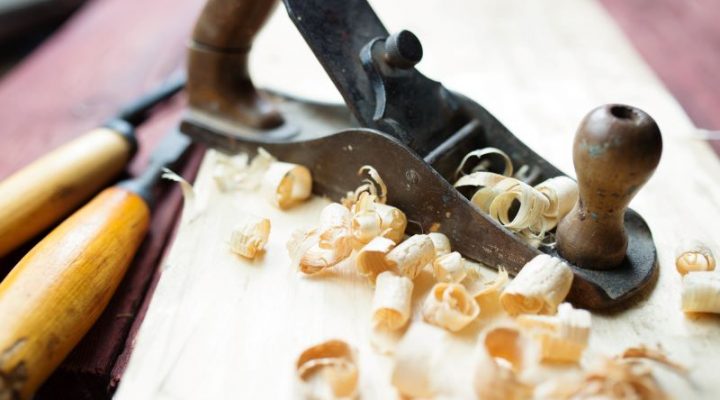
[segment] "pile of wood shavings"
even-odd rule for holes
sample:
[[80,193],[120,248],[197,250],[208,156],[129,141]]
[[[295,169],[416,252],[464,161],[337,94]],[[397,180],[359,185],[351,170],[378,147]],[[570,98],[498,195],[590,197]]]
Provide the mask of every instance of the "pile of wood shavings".
[[[369,177],[340,203],[330,204],[323,210],[318,228],[297,232],[287,245],[295,264],[304,275],[322,273],[346,260],[354,262],[357,272],[375,286],[371,317],[371,343],[377,352],[394,358],[392,384],[405,396],[433,398],[534,399],[571,399],[594,398],[624,399],[667,398],[645,360],[657,361],[684,375],[685,369],[667,358],[662,352],[642,347],[629,349],[618,357],[582,361],[590,336],[590,313],[562,303],[573,280],[568,266],[560,260],[544,255],[532,260],[512,282],[502,269],[494,280],[486,280],[478,265],[453,252],[448,238],[439,232],[408,237],[403,235],[408,221],[402,211],[387,204],[387,188],[375,168],[365,166],[358,172]],[[306,167],[279,162],[262,150],[250,163],[242,155],[219,158],[215,175],[217,183],[224,191],[262,187],[272,203],[282,209],[309,197],[311,182]],[[354,348],[341,340],[331,340],[308,348],[297,358],[297,375],[303,397],[322,399],[356,398],[359,370]],[[238,232],[237,250],[249,257],[262,248],[269,232],[269,221],[250,217]],[[545,184],[532,189],[544,195],[541,233],[558,220],[568,208],[570,188],[546,191]],[[413,313],[412,294],[415,289],[414,280],[423,272],[432,275],[436,282],[427,294],[419,312]],[[180,177],[169,172],[165,177],[180,182],[193,219],[203,211],[192,187]],[[468,334],[477,336],[474,355],[467,358],[467,347],[457,345],[467,340]],[[704,259],[686,257],[682,259],[714,265],[713,254],[703,251]],[[543,369],[547,365],[554,367],[562,365],[564,373],[549,374]],[[682,265],[696,274],[704,266]],[[486,174],[485,179],[504,180]],[[507,222],[507,216],[497,216]]]
[[[636,359],[631,362],[621,357],[588,368],[582,359],[589,342],[591,323],[590,313],[562,302],[569,291],[573,276],[568,265],[558,259],[545,255],[537,256],[511,283],[504,270],[493,280],[486,280],[477,265],[453,251],[446,236],[439,233],[403,236],[407,221],[402,211],[386,204],[387,189],[376,169],[366,166],[358,173],[370,175],[357,190],[351,193],[341,203],[332,203],[323,210],[318,227],[296,233],[288,244],[289,253],[299,271],[304,274],[320,274],[342,264],[351,265],[375,287],[370,324],[370,341],[376,352],[394,357],[392,383],[404,396],[434,398],[542,398],[663,398],[664,394],[649,368]],[[426,295],[419,312],[413,312],[412,294],[416,287],[414,280],[423,273],[432,275],[436,282]],[[458,350],[456,345],[478,331],[474,360],[464,368],[460,365],[467,360],[467,351]],[[559,365],[564,367],[564,373],[549,377],[544,367]],[[314,392],[309,398],[338,398],[324,391],[325,395]]]
[[[547,233],[554,229],[560,220],[571,211],[578,198],[578,188],[576,182],[565,176],[551,178],[533,187],[520,179],[519,174],[513,177],[513,165],[508,155],[496,148],[486,148],[471,152],[463,159],[456,172],[457,179],[454,185],[459,188],[466,187],[478,188],[471,197],[471,202],[490,217],[511,231],[518,234],[530,244],[536,247],[542,243]],[[502,175],[484,170],[485,166],[484,159],[492,155],[500,156],[505,164]],[[465,176],[466,163],[472,158],[478,158],[481,162]]]

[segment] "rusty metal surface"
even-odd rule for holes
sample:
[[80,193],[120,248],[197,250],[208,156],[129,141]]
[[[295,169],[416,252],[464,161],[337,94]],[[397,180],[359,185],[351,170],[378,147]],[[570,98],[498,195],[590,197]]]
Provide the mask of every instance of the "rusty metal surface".
[[[217,121],[187,113],[181,130],[193,138],[225,151],[256,153],[258,147],[262,147],[282,160],[306,165],[313,173],[314,193],[338,200],[358,185],[357,170],[364,165],[373,165],[380,172],[388,186],[388,202],[405,211],[409,220],[408,231],[416,233],[427,232],[434,226],[448,236],[456,249],[467,257],[494,267],[505,267],[513,276],[540,251],[526,244],[515,235],[489,218],[473,205],[440,174],[412,150],[391,136],[376,130],[359,128],[338,130],[344,124],[351,124],[350,113],[341,106],[320,104],[274,95],[272,99],[280,108],[288,121],[285,126],[269,131],[258,131],[247,128],[234,130],[230,135],[227,129],[218,129]],[[630,238],[628,256],[622,266],[612,271],[592,271],[574,267],[575,278],[569,300],[579,307],[602,309],[615,306],[631,298],[653,283],[657,273],[656,253],[649,228],[638,214],[630,210],[626,215],[626,228]],[[494,135],[489,142],[513,154],[539,158],[514,137],[502,135]],[[558,170],[543,160],[537,165],[547,165],[542,174],[561,175]],[[476,145],[484,143],[479,130],[470,135]],[[542,249],[554,255],[558,255],[553,249]]]
[[[227,151],[246,151],[253,154],[260,145],[283,160],[307,165],[313,173],[315,193],[337,199],[357,186],[357,170],[368,163],[378,169],[388,185],[388,202],[404,210],[410,222],[409,232],[426,232],[434,226],[449,236],[455,248],[466,256],[494,267],[503,267],[515,274],[533,257],[541,253],[483,213],[449,183],[454,179],[452,174],[463,156],[470,150],[490,146],[506,151],[515,165],[531,166],[532,184],[564,174],[526,146],[484,108],[466,97],[449,91],[440,84],[421,75],[413,67],[422,56],[421,45],[406,33],[389,35],[365,0],[284,0],[291,17],[345,99],[348,109],[360,126],[371,129],[342,129],[353,125],[349,117],[344,128],[341,119],[336,119],[324,129],[305,129],[322,124],[321,105],[291,107],[295,112],[284,114],[286,123],[270,129],[252,129],[239,118],[207,112],[207,106],[191,108],[180,130],[193,137]],[[626,221],[633,246],[623,266],[613,271],[589,271],[574,267],[576,277],[571,298],[576,305],[595,309],[611,307],[628,300],[653,283],[657,271],[656,252],[649,229],[640,216],[629,212]],[[277,104],[283,109],[297,100],[276,97]]]

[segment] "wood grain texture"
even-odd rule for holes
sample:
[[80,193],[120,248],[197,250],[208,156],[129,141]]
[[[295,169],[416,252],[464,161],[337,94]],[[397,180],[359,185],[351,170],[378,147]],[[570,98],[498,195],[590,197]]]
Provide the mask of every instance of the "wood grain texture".
[[[653,293],[622,310],[593,316],[592,353],[614,354],[636,344],[661,345],[672,358],[689,366],[691,385],[663,375],[663,385],[678,398],[716,398],[720,391],[715,372],[720,366],[720,341],[717,317],[687,317],[680,310],[680,278],[674,270],[674,249],[682,238],[698,238],[710,243],[720,243],[720,234],[712,221],[720,221],[720,191],[714,179],[720,175],[720,164],[707,144],[693,138],[694,126],[601,7],[591,0],[555,0],[551,4],[518,0],[445,2],[404,0],[393,2],[374,2],[376,10],[391,31],[409,27],[423,42],[425,58],[418,67],[426,74],[482,103],[532,148],[566,172],[572,172],[572,139],[582,117],[599,104],[619,102],[637,106],[652,115],[663,133],[664,154],[655,174],[631,204],[649,223],[659,250],[660,276]],[[199,191],[209,196],[210,209],[191,225],[181,226],[136,342],[135,350],[116,397],[120,399],[175,398],[293,398],[293,364],[303,347],[330,338],[343,338],[359,349],[360,385],[363,398],[397,398],[389,383],[390,359],[374,354],[368,342],[372,289],[347,266],[321,278],[300,278],[292,269],[284,247],[292,230],[315,223],[324,201],[317,199],[285,214],[273,209],[257,193],[219,194],[211,178],[212,161],[207,159],[196,183]],[[330,83],[293,28],[283,10],[279,10],[255,43],[251,66],[258,83],[321,99],[337,98]],[[265,256],[251,264],[232,255],[226,246],[233,220],[244,211],[271,218],[272,230]],[[471,353],[473,333],[483,326],[481,321],[461,337],[459,355]],[[459,356],[453,367],[465,372],[466,359]],[[423,284],[418,282],[416,296],[422,298]]]
[[56,223],[75,209],[123,171],[131,156],[132,147],[129,141],[118,133],[106,128],[98,128],[54,150],[0,182],[0,257]]
[[0,374],[5,382],[0,382],[0,398],[13,393],[21,398],[29,398],[87,332],[101,314],[124,275],[145,235],[149,224],[150,210],[142,198],[127,190],[113,187],[104,191],[62,223],[32,249],[0,284]]

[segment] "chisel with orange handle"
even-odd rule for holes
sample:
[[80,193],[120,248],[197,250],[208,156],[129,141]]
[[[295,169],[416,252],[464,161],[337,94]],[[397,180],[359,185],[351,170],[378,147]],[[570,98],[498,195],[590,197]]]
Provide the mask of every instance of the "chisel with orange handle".
[[159,103],[169,98],[183,88],[185,81],[184,75],[175,74],[157,88],[128,105],[103,127],[97,128],[52,151],[0,182],[0,258],[28,240],[42,232],[66,216],[121,173],[137,148],[134,128],[146,120],[150,111]]
[[154,191],[163,169],[178,162],[190,146],[190,139],[174,130],[165,137],[151,157],[150,164],[143,174],[136,178],[106,189],[64,221],[34,247],[12,270],[0,284],[0,399],[28,399],[61,362],[91,327],[105,308],[124,275],[148,229]]

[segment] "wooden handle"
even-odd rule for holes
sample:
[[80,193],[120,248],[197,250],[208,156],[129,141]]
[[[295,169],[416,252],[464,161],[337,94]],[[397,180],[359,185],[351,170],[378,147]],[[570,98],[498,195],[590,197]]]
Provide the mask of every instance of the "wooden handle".
[[110,300],[145,235],[149,225],[150,211],[147,205],[137,194],[118,187],[113,187],[105,190],[55,229],[29,252],[0,284],[0,399],[28,398],[61,362],[95,322]]
[[120,173],[131,157],[132,147],[128,140],[115,131],[105,128],[98,128],[60,147],[17,172],[0,183],[0,257],[46,229],[76,208]]
[[265,23],[276,5],[278,0],[208,0],[195,26],[188,54],[188,75],[187,90],[191,109],[225,119],[233,123],[237,123],[259,129],[268,129],[279,125],[284,121],[276,108],[256,90],[250,78],[247,65],[250,48],[257,33]]
[[596,108],[585,117],[576,134],[573,151],[574,164],[578,180],[579,199],[574,208],[560,223],[557,230],[557,243],[559,254],[579,267],[593,269],[608,269],[620,265],[625,257],[628,241],[624,226],[624,214],[631,200],[653,173],[659,162],[662,150],[662,142],[660,130],[654,120],[642,110],[624,105],[612,104]]
[[208,0],[194,28],[193,35],[193,41],[198,44],[226,51],[249,51],[255,36],[265,23],[277,4],[278,0]]

